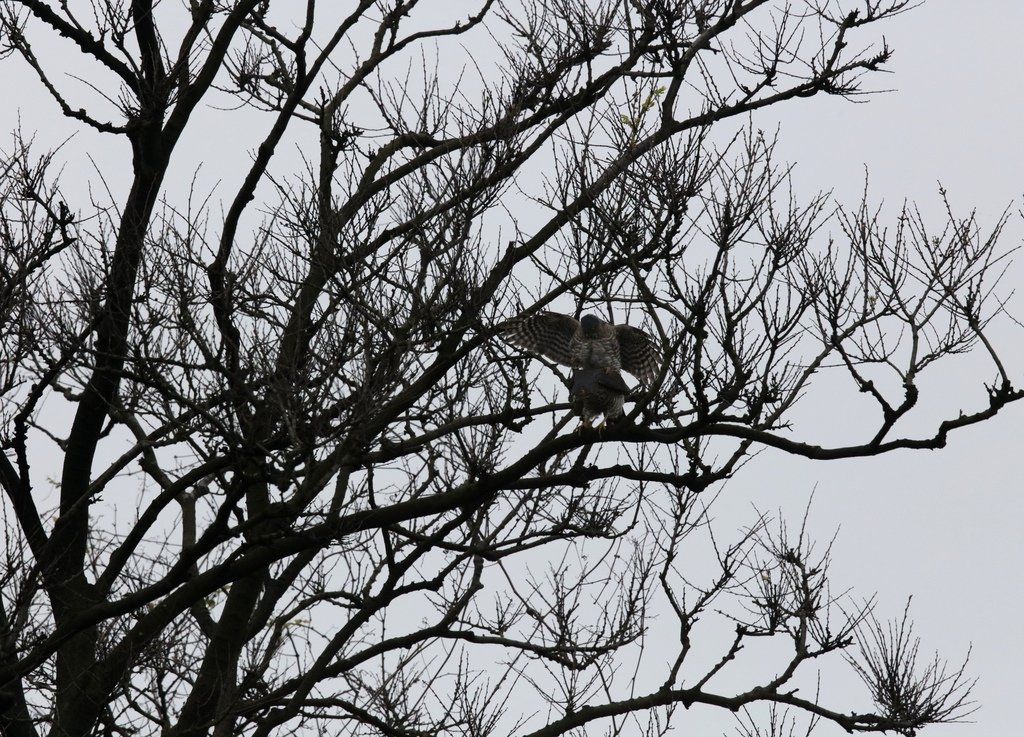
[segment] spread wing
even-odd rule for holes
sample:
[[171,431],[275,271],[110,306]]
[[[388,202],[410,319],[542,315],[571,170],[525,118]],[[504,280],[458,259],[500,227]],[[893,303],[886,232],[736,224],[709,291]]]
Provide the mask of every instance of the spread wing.
[[544,356],[567,366],[575,366],[576,362],[571,346],[573,338],[580,329],[580,323],[570,316],[551,312],[541,312],[536,314],[503,322],[496,326],[498,333],[505,341],[523,348],[529,352]]
[[646,385],[650,385],[661,371],[662,357],[652,337],[637,328],[626,325],[615,325],[615,331],[619,344],[621,365],[622,369],[636,377]]

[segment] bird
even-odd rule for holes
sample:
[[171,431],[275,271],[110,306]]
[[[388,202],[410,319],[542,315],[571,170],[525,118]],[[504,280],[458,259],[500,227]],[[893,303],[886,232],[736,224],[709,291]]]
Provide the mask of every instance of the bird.
[[623,400],[629,390],[620,372],[627,371],[648,386],[656,379],[660,371],[662,358],[653,338],[643,331],[628,325],[615,325],[589,314],[578,320],[568,315],[544,311],[502,322],[496,326],[497,334],[507,342],[575,369],[570,396],[575,411],[587,426],[594,417],[603,414],[606,422],[621,415]]

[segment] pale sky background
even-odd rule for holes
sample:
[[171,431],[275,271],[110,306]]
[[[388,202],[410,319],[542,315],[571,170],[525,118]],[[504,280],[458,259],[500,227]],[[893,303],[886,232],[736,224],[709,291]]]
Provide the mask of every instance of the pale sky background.
[[[913,595],[911,611],[926,654],[937,648],[952,660],[973,644],[970,670],[980,678],[975,692],[980,708],[968,725],[928,728],[924,734],[968,736],[1020,734],[1021,683],[1024,678],[1024,630],[1019,625],[1024,579],[1024,496],[1024,407],[1016,406],[982,426],[954,434],[944,451],[904,452],[879,458],[826,463],[786,459],[768,451],[735,480],[761,508],[782,507],[791,517],[816,486],[810,521],[820,539],[839,529],[833,552],[832,579],[863,594],[878,593],[880,614],[896,617],[909,593]],[[885,36],[895,51],[888,75],[875,85],[895,90],[860,105],[818,98],[784,108],[779,154],[798,164],[793,177],[808,192],[830,187],[840,201],[855,203],[863,187],[865,168],[869,171],[871,199],[884,199],[892,221],[904,198],[914,200],[936,228],[943,222],[938,183],[944,186],[957,213],[976,208],[983,228],[992,226],[1011,202],[1014,210],[1001,242],[1016,248],[1022,241],[1021,199],[1024,192],[1024,65],[1019,33],[1024,26],[1024,3],[996,1],[932,0],[886,25]],[[1004,320],[1000,333],[1013,360],[1015,384],[1024,384],[1024,346],[1019,330]],[[1024,262],[1019,258],[1002,293],[1024,286]],[[1024,294],[1010,302],[1014,318],[1024,318]],[[941,379],[956,388],[962,375],[948,372]],[[842,425],[842,415],[815,419]],[[980,388],[972,389],[975,406],[983,401]],[[811,423],[816,407],[803,406]],[[967,369],[968,360],[946,366]]]
[[[752,519],[752,505],[797,521],[813,490],[810,524],[815,536],[826,541],[839,529],[833,552],[832,580],[837,588],[850,587],[863,597],[878,593],[880,616],[897,617],[909,595],[913,595],[912,613],[926,654],[936,649],[953,661],[973,645],[971,672],[980,678],[975,694],[980,708],[969,725],[929,728],[925,734],[964,737],[1019,734],[1024,630],[1020,625],[1024,560],[1022,481],[1024,477],[1024,406],[1013,406],[993,421],[955,433],[944,451],[899,453],[879,458],[827,463],[795,460],[766,450],[731,481],[717,512],[726,531]],[[830,188],[840,202],[856,203],[868,170],[872,201],[884,200],[892,223],[904,198],[916,201],[929,222],[940,228],[943,215],[937,187],[941,181],[959,214],[976,207],[982,227],[991,227],[1008,204],[1014,208],[1002,242],[1008,247],[1020,245],[1024,231],[1019,211],[1024,193],[1024,60],[1019,36],[1024,25],[1024,4],[1002,0],[929,0],[924,6],[885,24],[885,35],[895,52],[889,74],[871,78],[870,85],[894,90],[858,105],[824,96],[788,105],[755,118],[755,125],[767,130],[780,126],[779,156],[797,164],[793,177],[799,195]],[[981,387],[965,386],[956,370],[978,364],[951,361],[933,384],[946,397],[971,400],[964,410],[976,408],[984,401]],[[19,112],[28,131],[57,110],[24,98],[0,111],[0,136],[12,128]],[[678,733],[712,734],[731,728],[728,714],[695,711],[677,721]],[[1011,352],[1010,369],[1018,385],[1024,384],[1024,334],[1004,320],[996,329]],[[808,427],[843,427],[843,415],[819,416],[817,402],[800,404],[796,417]],[[1004,295],[1024,280],[1024,258],[1003,288]],[[824,691],[823,703],[844,706],[850,699]],[[1024,296],[1010,302],[1014,316],[1024,320]],[[95,135],[76,138],[76,146],[97,141]],[[823,725],[819,735],[842,734],[838,729]],[[39,135],[44,142],[54,132],[44,128]],[[2,83],[8,97],[12,80]]]

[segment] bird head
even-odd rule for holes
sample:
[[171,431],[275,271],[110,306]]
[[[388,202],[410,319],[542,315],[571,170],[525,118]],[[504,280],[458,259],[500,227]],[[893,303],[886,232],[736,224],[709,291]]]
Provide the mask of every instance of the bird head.
[[583,315],[580,321],[583,334],[588,337],[596,337],[600,328],[604,321],[593,315]]

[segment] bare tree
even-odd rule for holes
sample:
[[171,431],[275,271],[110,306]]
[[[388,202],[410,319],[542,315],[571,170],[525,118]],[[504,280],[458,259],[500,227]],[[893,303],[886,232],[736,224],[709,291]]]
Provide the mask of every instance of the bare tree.
[[[16,134],[0,161],[0,324],[5,542],[0,619],[0,730],[5,736],[310,734],[463,735],[662,734],[695,703],[750,713],[740,728],[751,734],[786,734],[799,714],[852,731],[914,731],[970,711],[966,670],[919,659],[909,625],[877,623],[870,607],[830,593],[827,552],[767,517],[734,535],[710,524],[716,489],[760,446],[820,460],[943,446],[950,432],[985,420],[1021,397],[985,328],[1002,306],[991,298],[1006,256],[972,218],[953,216],[935,232],[910,208],[888,229],[874,209],[792,198],[772,141],[757,128],[757,110],[820,94],[854,97],[891,56],[874,29],[911,3],[741,0],[481,0],[473,6],[410,0],[286,3],[267,0],[61,3],[25,0],[0,5],[6,73],[34,79],[73,124],[130,143],[130,157],[97,161],[87,189],[58,164],[79,151],[49,151]],[[564,368],[531,360],[495,338],[495,324],[542,309],[597,313],[647,330],[665,357],[656,382],[629,396],[624,419],[605,428],[573,430]],[[989,355],[995,376],[985,406],[966,407],[920,436],[906,431],[931,364],[976,347]],[[845,446],[822,445],[819,428],[792,427],[790,409],[821,380],[849,379],[877,419]],[[262,133],[245,171],[224,170],[214,194],[177,193],[195,159],[188,142],[212,135],[226,156],[237,143],[222,127]],[[863,677],[876,710],[862,713],[797,684],[819,660],[833,660]],[[737,691],[722,682],[755,638],[790,643],[773,676]],[[711,666],[693,656],[695,623],[720,617],[730,628]],[[683,548],[702,539],[716,566],[703,571]],[[659,627],[672,648],[647,642]],[[81,62],[62,70],[57,49]]]

